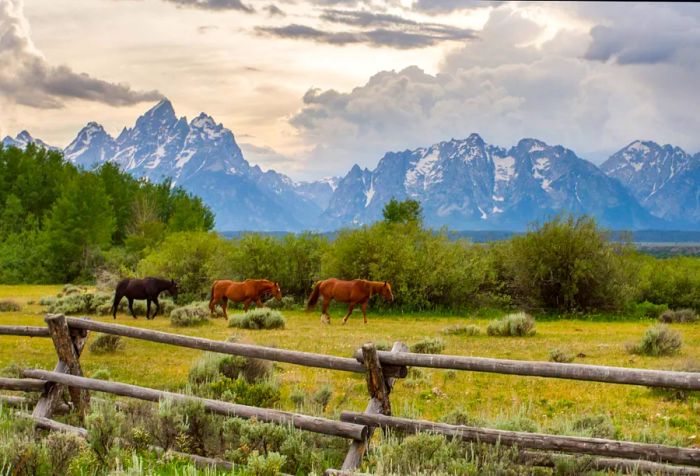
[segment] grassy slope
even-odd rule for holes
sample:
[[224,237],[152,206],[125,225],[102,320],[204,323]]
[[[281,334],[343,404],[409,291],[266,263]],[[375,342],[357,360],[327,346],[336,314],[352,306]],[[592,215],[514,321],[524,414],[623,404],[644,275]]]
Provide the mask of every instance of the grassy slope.
[[[526,338],[497,338],[484,335],[488,320],[465,317],[385,316],[369,315],[369,324],[364,326],[359,312],[343,327],[336,311],[331,327],[320,324],[318,313],[286,312],[287,329],[271,331],[249,331],[227,328],[222,318],[197,328],[173,328],[167,319],[160,317],[153,321],[136,320],[119,313],[117,323],[222,340],[235,333],[246,342],[349,357],[362,342],[401,340],[410,344],[426,336],[440,336],[447,342],[444,353],[529,360],[547,360],[550,349],[556,347],[587,356],[575,362],[645,368],[678,369],[689,361],[700,362],[700,325],[676,325],[683,335],[684,347],[679,356],[658,358],[631,356],[625,350],[625,343],[637,341],[650,322],[592,322],[576,320],[539,322],[537,336]],[[663,441],[685,445],[700,445],[700,399],[696,394],[685,402],[667,398],[641,387],[466,372],[449,372],[424,369],[421,377],[398,382],[392,397],[395,414],[438,420],[452,409],[461,408],[494,424],[520,415],[531,419],[544,431],[565,431],[564,425],[577,415],[609,414],[624,439]],[[202,352],[130,339],[123,350],[115,354],[98,356],[86,351],[81,362],[87,375],[101,368],[109,369],[113,380],[166,389],[185,387],[189,366]],[[362,411],[367,400],[364,378],[359,375],[313,369],[284,364],[278,368],[285,398],[296,386],[311,392],[327,382],[334,388],[334,395],[327,412],[332,417],[344,409]],[[56,363],[50,340],[0,336],[0,368],[13,363],[50,369]],[[58,286],[0,286],[0,299],[11,297],[24,305],[20,313],[0,313],[0,324],[42,325],[42,307],[26,302],[58,292]],[[439,332],[448,325],[475,323],[483,329],[479,337],[443,336]],[[292,410],[292,403],[286,397],[283,406]],[[100,317],[103,321],[112,322],[112,318]]]

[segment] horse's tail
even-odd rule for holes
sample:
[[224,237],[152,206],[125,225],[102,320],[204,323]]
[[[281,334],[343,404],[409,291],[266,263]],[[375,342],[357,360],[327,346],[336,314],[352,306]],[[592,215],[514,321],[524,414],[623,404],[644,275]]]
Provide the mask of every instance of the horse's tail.
[[314,286],[311,294],[308,300],[307,306],[307,310],[311,310],[314,308],[318,301],[320,293],[320,287],[321,281],[317,282],[316,282]]
[[214,299],[215,287],[218,281],[219,280],[215,280],[212,284],[211,288],[210,301],[210,302]]

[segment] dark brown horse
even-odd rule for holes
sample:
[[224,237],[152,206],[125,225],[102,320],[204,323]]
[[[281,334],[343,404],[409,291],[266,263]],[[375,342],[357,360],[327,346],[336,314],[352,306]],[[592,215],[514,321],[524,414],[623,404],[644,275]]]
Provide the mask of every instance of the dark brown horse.
[[258,307],[262,307],[261,297],[268,292],[278,300],[281,300],[282,296],[279,284],[275,282],[264,279],[247,279],[244,281],[238,282],[227,280],[218,280],[213,282],[209,306],[210,310],[213,315],[216,304],[221,304],[224,313],[224,317],[227,318],[227,306],[228,300],[244,303],[244,311],[247,311],[251,303],[255,302]]
[[330,324],[330,317],[327,312],[330,303],[332,299],[338,300],[336,301],[349,303],[348,311],[341,323],[345,324],[357,304],[361,304],[361,308],[363,313],[364,323],[367,324],[366,310],[369,299],[375,294],[381,294],[387,302],[392,302],[394,298],[392,293],[390,284],[385,281],[371,281],[359,279],[348,281],[339,280],[334,278],[330,278],[316,283],[308,301],[307,310],[313,309],[318,301],[319,297],[323,296],[323,304],[321,317],[321,321]]
[[[147,300],[147,308],[146,319],[153,319],[160,310],[158,299],[158,295],[164,291],[168,291],[176,299],[178,292],[178,286],[175,281],[156,277],[148,277],[143,279],[127,278],[120,281],[117,285],[112,309],[113,317],[115,320],[117,309],[122,298],[126,297],[128,301],[128,306],[134,319],[136,318],[133,308],[133,300]],[[151,302],[155,302],[156,308],[153,316],[149,316],[151,307]]]

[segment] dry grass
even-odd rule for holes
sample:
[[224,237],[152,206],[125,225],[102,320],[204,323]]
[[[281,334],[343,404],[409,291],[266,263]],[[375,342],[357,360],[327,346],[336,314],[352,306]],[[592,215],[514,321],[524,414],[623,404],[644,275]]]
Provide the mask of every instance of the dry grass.
[[[547,429],[558,419],[594,414],[610,415],[622,438],[672,442],[689,446],[700,444],[700,396],[692,396],[685,401],[664,398],[643,387],[454,371],[447,379],[445,371],[421,369],[421,378],[398,381],[392,395],[394,414],[438,420],[458,407],[481,421],[496,421],[505,415],[522,414]],[[363,342],[376,341],[412,343],[425,337],[441,336],[446,346],[442,354],[450,354],[546,361],[552,348],[564,348],[578,357],[577,363],[665,369],[679,368],[689,360],[700,360],[700,325],[679,326],[684,346],[679,355],[662,357],[630,356],[624,347],[627,342],[638,340],[648,326],[648,322],[539,321],[537,335],[524,339],[506,339],[484,335],[469,337],[441,334],[444,327],[467,323],[486,328],[488,319],[467,319],[463,317],[379,316],[370,311],[368,325],[354,315],[345,326],[319,324],[318,313],[286,311],[286,329],[260,331],[237,329],[235,334],[247,342],[298,350],[349,357]],[[109,370],[112,380],[165,389],[179,389],[187,384],[189,367],[203,352],[153,343],[127,339],[125,350],[114,354],[96,355],[86,352],[81,359],[87,375],[99,369]],[[295,390],[311,395],[324,385],[330,385],[334,390],[325,413],[332,416],[343,410],[363,411],[367,402],[366,385],[362,375],[300,367],[278,363],[284,409],[295,410],[290,395]],[[49,339],[0,336],[0,369],[13,363],[50,369],[55,365],[56,357]],[[167,318],[159,316],[154,321],[136,320],[120,312],[116,323],[225,341],[232,333],[223,319],[212,319],[208,326],[174,329]],[[0,297],[14,298],[20,303],[58,292],[62,286],[0,286]],[[0,325],[43,325],[42,307],[38,305],[24,305],[21,312],[0,314]],[[95,317],[101,322],[114,322],[110,317]]]

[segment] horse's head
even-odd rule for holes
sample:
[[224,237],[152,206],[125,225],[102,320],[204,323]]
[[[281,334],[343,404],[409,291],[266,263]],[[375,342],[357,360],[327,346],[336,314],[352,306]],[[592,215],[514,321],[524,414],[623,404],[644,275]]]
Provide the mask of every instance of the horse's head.
[[281,289],[278,282],[274,282],[272,287],[271,290],[272,294],[278,301],[282,299],[282,296]]
[[167,290],[170,293],[174,300],[177,298],[178,292],[178,285],[176,281],[171,279],[170,284],[170,285]]
[[391,302],[393,302],[394,298],[391,288],[391,285],[386,281],[385,281],[381,289],[380,293],[386,301]]

